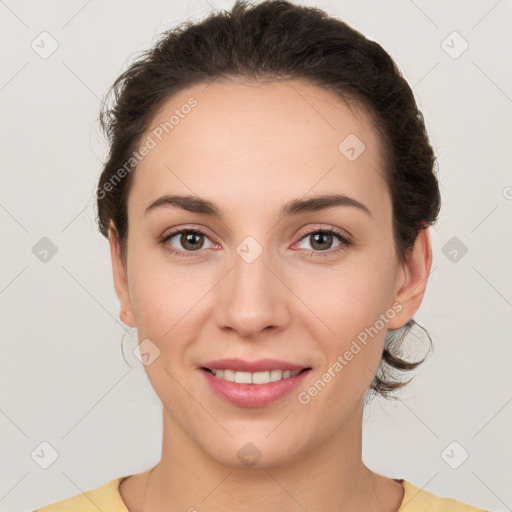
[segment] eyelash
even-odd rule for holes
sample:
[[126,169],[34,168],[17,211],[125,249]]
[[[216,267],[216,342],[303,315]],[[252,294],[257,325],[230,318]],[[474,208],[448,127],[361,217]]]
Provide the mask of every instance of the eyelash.
[[[331,228],[326,229],[318,229],[309,231],[305,233],[300,237],[299,242],[311,235],[318,234],[330,234],[336,237],[341,243],[335,248],[322,251],[309,250],[312,257],[325,257],[331,255],[351,246],[352,242],[336,230]],[[195,254],[201,251],[179,251],[166,244],[169,240],[177,235],[184,234],[199,234],[207,238],[209,238],[205,232],[199,229],[182,228],[172,232],[159,240],[159,243],[170,253],[174,256],[183,257],[193,257]]]

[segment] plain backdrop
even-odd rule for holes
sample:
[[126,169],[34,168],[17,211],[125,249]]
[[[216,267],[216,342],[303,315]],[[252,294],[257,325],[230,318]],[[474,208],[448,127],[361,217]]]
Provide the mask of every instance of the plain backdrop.
[[[136,358],[126,362],[120,349],[125,328],[118,318],[119,306],[113,288],[108,242],[96,231],[93,195],[106,149],[97,124],[101,96],[137,53],[149,47],[159,33],[187,19],[201,19],[214,8],[231,8],[233,1],[80,0],[54,1],[0,0],[0,105],[1,109],[0,272],[1,345],[0,370],[0,511],[27,511],[101,485],[114,478],[147,469],[159,460],[161,444],[161,406]],[[512,511],[512,371],[511,315],[512,109],[511,31],[512,7],[510,0],[452,1],[324,1],[305,1],[339,17],[378,42],[392,55],[414,90],[438,158],[443,205],[438,225],[431,229],[434,254],[433,268],[423,305],[415,319],[429,331],[436,349],[395,402],[375,399],[365,412],[363,459],[371,469],[395,478],[404,478],[439,495],[448,496],[495,511]],[[136,345],[126,336],[127,347]]]

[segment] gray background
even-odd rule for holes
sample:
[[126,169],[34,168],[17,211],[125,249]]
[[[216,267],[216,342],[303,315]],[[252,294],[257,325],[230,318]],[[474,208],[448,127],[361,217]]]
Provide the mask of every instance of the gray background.
[[[161,441],[161,415],[159,403],[136,359],[130,368],[119,349],[125,328],[118,318],[118,303],[113,289],[108,244],[96,231],[93,195],[106,148],[96,122],[101,97],[134,54],[149,47],[157,34],[185,19],[200,19],[213,8],[230,8],[232,1],[48,1],[0,0],[1,67],[0,71],[1,157],[0,222],[1,226],[0,303],[2,334],[0,365],[0,510],[17,512],[31,509],[99,486],[116,477],[142,471],[159,461]],[[424,303],[416,319],[429,331],[435,346],[434,353],[394,404],[377,398],[365,412],[364,460],[372,469],[392,477],[402,477],[435,493],[498,511],[511,510],[512,408],[510,321],[512,304],[510,215],[512,208],[511,142],[512,97],[511,46],[512,2],[508,1],[335,1],[303,2],[326,9],[380,43],[396,60],[415,92],[438,157],[443,203],[439,224],[432,229],[434,264]],[[126,353],[137,344],[136,336],[126,339]],[[454,470],[466,453],[470,457]],[[49,243],[46,236],[58,251],[53,255]],[[52,43],[59,47],[48,56]]]

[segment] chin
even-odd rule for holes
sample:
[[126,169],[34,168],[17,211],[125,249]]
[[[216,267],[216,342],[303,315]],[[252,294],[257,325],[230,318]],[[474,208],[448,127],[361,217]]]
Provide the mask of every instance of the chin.
[[265,436],[261,437],[248,435],[240,438],[233,438],[223,445],[217,442],[214,447],[205,447],[210,456],[218,462],[229,467],[240,469],[267,469],[281,466],[289,463],[301,456],[301,451],[297,449],[297,444],[292,441],[288,436],[287,441],[292,444],[288,447],[282,438],[276,436],[274,440],[265,439]]

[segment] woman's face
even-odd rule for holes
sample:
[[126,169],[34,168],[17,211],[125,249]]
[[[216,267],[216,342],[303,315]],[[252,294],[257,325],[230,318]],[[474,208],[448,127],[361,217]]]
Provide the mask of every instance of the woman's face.
[[[391,200],[383,176],[383,163],[377,135],[367,120],[325,90],[299,80],[265,83],[217,83],[191,87],[168,101],[153,120],[142,142],[147,147],[135,173],[128,201],[129,230],[126,275],[118,260],[115,237],[111,238],[116,289],[123,309],[130,313],[121,317],[129,325],[136,326],[146,360],[146,374],[164,406],[165,423],[182,432],[206,454],[223,463],[241,466],[249,454],[263,466],[271,466],[297,457],[326,441],[359,414],[362,399],[378,368],[387,328],[400,328],[420,304],[409,304],[400,293],[410,271],[397,260],[393,241]],[[240,383],[282,377],[278,370],[287,363],[304,372],[270,384]],[[282,361],[247,367],[240,362],[209,364],[222,359],[238,359],[250,363],[266,359]],[[205,369],[231,368],[222,379]],[[327,195],[339,197],[330,203],[316,199]],[[174,201],[154,203],[164,196],[174,196]],[[171,234],[178,229],[190,230],[190,234]]]

